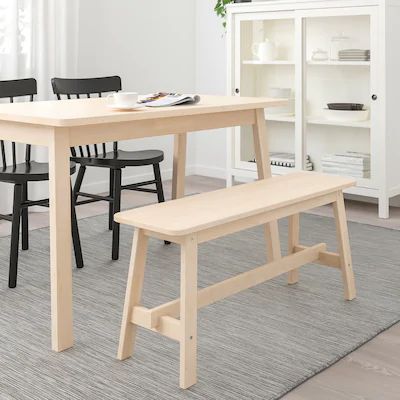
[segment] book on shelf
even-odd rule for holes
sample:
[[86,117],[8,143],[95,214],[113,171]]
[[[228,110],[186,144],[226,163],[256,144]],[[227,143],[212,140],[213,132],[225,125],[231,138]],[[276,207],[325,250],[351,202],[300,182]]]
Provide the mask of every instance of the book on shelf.
[[[294,153],[278,152],[270,152],[270,158],[271,162],[274,161],[284,162],[289,163],[294,163],[295,161],[295,155]],[[306,159],[308,161],[310,161],[310,158],[307,154]]]
[[[277,152],[271,152],[270,155],[270,164],[273,166],[283,167],[290,168],[295,168],[295,154],[293,153]],[[311,171],[315,168],[309,156],[307,154],[306,159],[306,163],[303,169],[307,171]],[[255,161],[257,160],[253,159],[249,161],[252,162],[257,162]]]
[[345,49],[343,50],[338,51],[339,61],[370,61],[370,50],[356,49]]
[[366,153],[354,152],[343,152],[345,153],[326,154],[322,156],[321,161],[324,162],[329,162],[338,164],[349,165],[359,165],[367,167],[371,166],[370,165],[370,154]]
[[140,98],[139,101],[140,104],[144,104],[147,107],[164,107],[180,105],[187,104],[197,104],[200,100],[200,95],[190,94],[169,93],[163,92],[159,92],[152,94],[146,95]]
[[339,168],[322,167],[322,171],[323,173],[339,175],[350,176],[357,178],[370,178],[370,172],[369,170],[359,171],[352,170]]
[[322,167],[333,168],[338,168],[352,170],[357,171],[361,171],[370,170],[370,165],[356,164],[347,164],[334,162],[326,161],[323,160],[321,163]]
[[[286,167],[289,167],[294,168],[295,166],[295,162],[291,162],[277,161],[271,161],[271,165]],[[310,168],[308,167],[313,167],[313,163],[309,161],[305,164],[305,167]]]

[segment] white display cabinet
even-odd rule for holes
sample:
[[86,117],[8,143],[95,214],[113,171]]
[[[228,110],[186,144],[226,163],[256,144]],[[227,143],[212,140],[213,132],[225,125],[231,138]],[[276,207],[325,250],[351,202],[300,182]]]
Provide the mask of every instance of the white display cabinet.
[[[357,187],[350,189],[347,193],[377,199],[379,203],[379,216],[386,219],[389,215],[389,199],[400,194],[400,131],[397,106],[400,93],[400,47],[397,42],[400,35],[400,0],[292,1],[281,0],[228,5],[227,35],[228,39],[228,94],[268,97],[279,90],[292,89],[292,109],[269,111],[266,117],[271,152],[291,153],[295,155],[295,168],[272,166],[272,174],[281,174],[306,169],[308,156],[311,160],[315,171],[322,171],[321,159],[324,155],[351,151],[370,154],[370,171],[361,178],[357,178]],[[233,178],[256,178],[256,167],[254,162],[254,151],[250,126],[231,129],[228,136],[228,184],[232,183]],[[369,111],[368,119],[358,122],[327,119],[325,107],[331,102],[340,103],[362,103]],[[370,59],[359,61],[339,61],[336,56],[338,49],[361,49],[370,50]],[[275,44],[275,56],[264,59],[254,54],[254,43],[264,42],[267,37],[269,45]],[[313,59],[313,53],[319,49],[326,52],[328,60]]]

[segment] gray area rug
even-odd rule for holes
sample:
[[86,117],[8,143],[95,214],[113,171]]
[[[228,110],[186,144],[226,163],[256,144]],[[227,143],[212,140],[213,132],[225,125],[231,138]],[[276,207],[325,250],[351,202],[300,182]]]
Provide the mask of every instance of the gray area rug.
[[[50,310],[48,229],[31,232],[31,250],[21,253],[19,281],[16,291],[7,289],[7,273],[9,238],[0,239],[0,399],[69,399],[276,399],[339,359],[400,319],[400,232],[353,223],[349,224],[358,292],[357,300],[345,303],[340,273],[334,269],[316,266],[303,267],[299,284],[292,287],[286,286],[286,277],[281,277],[201,310],[199,314],[199,355],[198,384],[185,392],[178,388],[178,343],[140,328],[135,357],[122,363],[115,359],[117,347],[130,250],[132,230],[123,227],[120,262],[109,262],[111,237],[105,215],[79,221],[87,266],[82,270],[74,270],[74,289],[75,347],[58,355],[50,350]],[[208,243],[200,246],[199,285],[203,287],[259,265],[265,263],[265,247],[261,229],[257,228]],[[179,251],[177,245],[164,246],[162,241],[150,241],[150,253],[145,277],[144,306],[154,306],[179,295]],[[334,224],[333,219],[311,215],[302,215],[302,243],[307,244],[325,241],[335,250]],[[281,223],[282,241],[286,244],[286,220]]]

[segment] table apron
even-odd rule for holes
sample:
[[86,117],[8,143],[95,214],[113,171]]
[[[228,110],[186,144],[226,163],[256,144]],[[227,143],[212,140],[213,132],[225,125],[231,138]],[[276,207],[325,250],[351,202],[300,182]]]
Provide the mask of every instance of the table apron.
[[11,141],[19,143],[23,143],[42,146],[49,146],[50,141],[55,129],[54,127],[43,126],[9,121],[0,121],[0,140]]
[[74,127],[69,127],[70,145],[71,147],[79,145],[90,144],[111,141],[115,141],[157,136],[213,129],[244,125],[251,125],[255,123],[255,110],[243,110],[239,111],[234,111],[195,115],[163,118],[112,123],[89,125]]

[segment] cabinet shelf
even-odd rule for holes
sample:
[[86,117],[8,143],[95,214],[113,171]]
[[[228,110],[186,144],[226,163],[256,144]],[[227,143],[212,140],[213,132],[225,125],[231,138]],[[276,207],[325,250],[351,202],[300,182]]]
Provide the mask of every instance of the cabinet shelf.
[[308,66],[309,65],[316,65],[337,66],[370,66],[370,61],[329,61],[331,60],[323,61],[316,61],[311,60],[307,61]]
[[[306,120],[307,124],[320,125],[338,126],[349,127],[367,129],[371,129],[371,124],[370,120],[366,121],[357,122],[353,122],[333,121],[325,119],[321,117],[320,118],[316,117],[308,117]],[[293,123],[295,122],[295,116],[279,115],[280,114],[274,115],[270,114],[270,115],[266,114],[265,117],[266,121],[280,122]]]
[[285,122],[290,123],[294,123],[295,121],[295,116],[291,115],[291,116],[286,115],[282,115],[276,114],[278,115],[269,114],[265,114],[265,117],[266,121]]
[[285,167],[281,166],[271,165],[271,171],[273,175],[283,175],[296,172],[297,171],[295,168],[291,167]]
[[371,122],[370,120],[358,122],[333,121],[322,118],[315,117],[311,117],[306,119],[308,124],[321,125],[340,126],[347,127],[361,128],[366,129],[370,129],[371,127]]
[[256,60],[244,60],[243,63],[245,65],[293,65],[295,64],[294,61],[284,60],[277,60],[269,61],[265,62]]
[[[296,168],[290,167],[286,167],[274,165],[271,165],[271,171],[273,175],[282,175],[292,173],[297,171]],[[238,167],[243,169],[246,170],[256,172],[257,170],[257,166],[255,162],[249,161],[241,161],[238,166]]]

